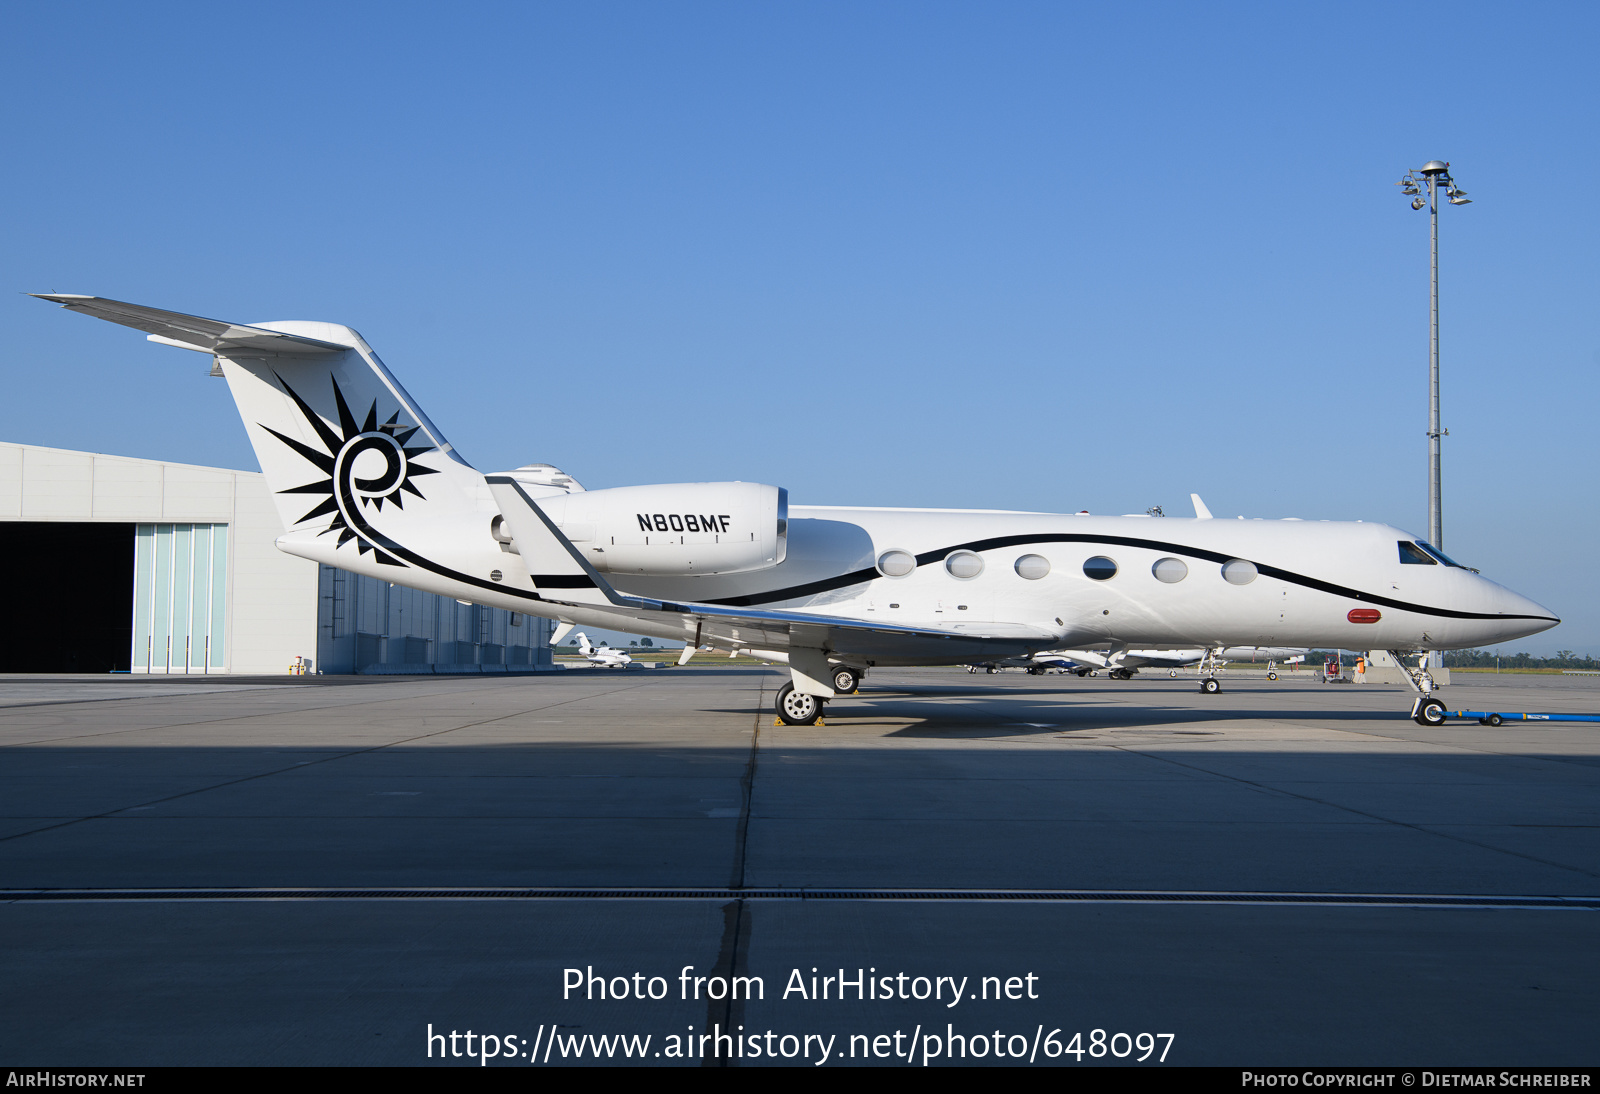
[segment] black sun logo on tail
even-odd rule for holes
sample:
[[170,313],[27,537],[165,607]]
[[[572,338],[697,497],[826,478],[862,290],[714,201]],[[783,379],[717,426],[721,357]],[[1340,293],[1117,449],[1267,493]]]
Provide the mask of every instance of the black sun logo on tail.
[[327,478],[277,493],[324,495],[324,499],[295,523],[331,514],[333,518],[322,534],[338,531],[338,547],[353,539],[362,555],[373,551],[378,563],[400,566],[406,565],[381,548],[380,543],[394,547],[371,527],[366,518],[366,509],[381,512],[386,502],[403,509],[404,493],[426,500],[412,479],[439,472],[415,462],[417,457],[435,450],[432,446],[405,447],[419,427],[398,425],[399,411],[380,424],[375,400],[359,426],[336,381],[332,382],[339,418],[338,432],[320,417],[279,375],[277,381],[294,402],[326,448],[326,453],[265,426],[261,426],[320,470]]

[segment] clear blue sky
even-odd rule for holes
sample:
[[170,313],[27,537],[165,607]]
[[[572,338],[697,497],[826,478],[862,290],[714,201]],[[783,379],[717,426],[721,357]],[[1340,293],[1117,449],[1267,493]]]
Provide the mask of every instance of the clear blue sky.
[[553,461],[590,486],[742,478],[787,486],[795,502],[1185,513],[1193,489],[1220,515],[1383,520],[1425,532],[1427,225],[1391,183],[1430,158],[1448,159],[1476,203],[1443,212],[1446,550],[1558,611],[1568,622],[1515,648],[1600,654],[1600,568],[1593,563],[1597,325],[1595,5],[919,3],[10,4],[0,50],[5,170],[0,439],[201,463],[254,468],[241,423],[202,359],[14,294],[29,291],[87,292],[243,322],[295,318],[344,321],[363,333],[466,457],[482,470]]

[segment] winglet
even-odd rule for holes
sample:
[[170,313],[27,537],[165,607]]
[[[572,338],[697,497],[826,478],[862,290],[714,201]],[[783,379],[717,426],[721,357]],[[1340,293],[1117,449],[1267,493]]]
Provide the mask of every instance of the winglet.
[[1208,520],[1213,518],[1212,514],[1197,493],[1191,493],[1190,497],[1195,511],[1196,519]]

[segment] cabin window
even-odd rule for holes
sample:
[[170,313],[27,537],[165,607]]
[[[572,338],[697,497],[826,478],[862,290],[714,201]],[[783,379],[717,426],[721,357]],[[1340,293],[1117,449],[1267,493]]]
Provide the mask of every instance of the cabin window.
[[1027,580],[1040,580],[1049,574],[1051,567],[1049,560],[1037,554],[1027,554],[1018,558],[1014,564],[1015,572],[1021,577]]
[[950,575],[963,580],[977,577],[984,569],[983,559],[978,554],[968,551],[959,551],[951,553],[946,559],[945,567]]
[[1254,581],[1258,575],[1257,567],[1253,563],[1246,560],[1234,559],[1224,564],[1221,572],[1225,580],[1234,585],[1245,585]]
[[1398,541],[1399,559],[1401,564],[1422,565],[1437,565],[1436,561],[1415,543],[1407,541]]
[[914,555],[907,551],[899,549],[891,549],[882,553],[877,560],[878,571],[888,577],[902,577],[911,573],[916,567],[916,560]]
[[1087,560],[1083,565],[1083,571],[1088,578],[1100,581],[1109,579],[1117,573],[1117,564],[1112,560],[1103,556],[1096,556]]
[[1166,583],[1176,583],[1182,581],[1187,576],[1188,570],[1186,563],[1179,559],[1171,557],[1167,557],[1157,560],[1152,567],[1152,573],[1160,581]]

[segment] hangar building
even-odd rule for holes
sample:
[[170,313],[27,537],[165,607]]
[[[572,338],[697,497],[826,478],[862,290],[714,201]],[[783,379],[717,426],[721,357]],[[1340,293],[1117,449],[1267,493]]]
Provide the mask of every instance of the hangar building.
[[12,617],[0,632],[0,672],[82,672],[283,674],[300,665],[321,673],[515,672],[551,668],[549,621],[399,587],[284,554],[273,543],[283,531],[262,474],[7,443],[0,443],[0,564],[11,579]]

